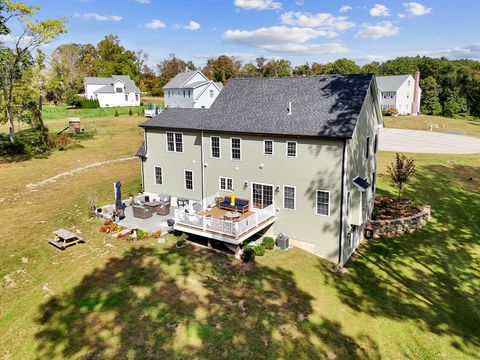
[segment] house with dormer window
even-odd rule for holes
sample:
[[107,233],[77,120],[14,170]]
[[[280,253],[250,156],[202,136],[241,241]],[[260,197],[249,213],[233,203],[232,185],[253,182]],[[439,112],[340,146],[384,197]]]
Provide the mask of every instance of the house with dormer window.
[[114,75],[111,77],[84,77],[85,98],[91,100],[98,100],[100,107],[133,106],[140,106],[140,90],[129,76],[125,75]]
[[209,109],[168,107],[159,115],[141,124],[144,131],[144,142],[136,154],[141,160],[143,192],[154,198],[167,194],[177,206],[170,215],[176,230],[223,242],[238,247],[255,234],[284,235],[289,237],[291,244],[338,264],[343,265],[363,239],[365,223],[373,212],[379,129],[383,123],[376,78],[371,74],[262,78],[235,78],[230,80]]

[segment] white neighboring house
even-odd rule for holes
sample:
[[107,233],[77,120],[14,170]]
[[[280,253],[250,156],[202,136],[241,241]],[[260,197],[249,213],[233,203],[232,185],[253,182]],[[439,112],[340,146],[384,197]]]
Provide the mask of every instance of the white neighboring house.
[[140,106],[140,90],[129,76],[125,75],[114,75],[110,78],[102,77],[84,77],[85,95],[85,99],[98,99],[100,107],[132,106]]
[[197,70],[192,71],[187,71],[179,73],[164,86],[164,97],[165,107],[184,108],[204,108],[208,109],[213,103],[223,87],[223,84],[209,80],[204,74]]
[[417,70],[415,77],[408,75],[402,75],[377,77],[377,83],[380,93],[381,110],[386,110],[392,108],[396,109],[400,115],[416,115],[420,114],[420,110],[421,90],[419,86],[420,74]]

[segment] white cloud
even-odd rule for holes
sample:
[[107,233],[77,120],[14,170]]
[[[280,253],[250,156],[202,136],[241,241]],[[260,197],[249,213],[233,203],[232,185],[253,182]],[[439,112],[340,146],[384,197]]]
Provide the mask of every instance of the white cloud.
[[429,8],[419,3],[415,2],[410,2],[406,3],[403,3],[403,6],[406,10],[411,16],[422,16],[427,14],[431,12],[433,8]]
[[243,9],[252,10],[278,10],[282,8],[282,3],[272,0],[235,0],[234,2],[235,6],[236,6]]
[[133,0],[136,2],[142,4],[149,4],[150,2],[150,0]]
[[0,35],[0,43],[7,43],[14,42],[15,38],[11,35],[9,34],[5,34],[7,35]]
[[330,37],[332,32],[318,29],[281,26],[273,26],[275,27],[261,28],[252,31],[236,30],[228,30],[223,35],[223,40],[227,42],[234,43],[246,46],[258,48],[277,53],[304,54],[315,54],[338,53],[348,52],[349,50],[339,43],[313,44],[306,44],[306,42],[319,37]]
[[145,27],[149,28],[150,29],[162,29],[166,27],[165,23],[163,21],[156,19],[154,19],[152,20],[146,24],[145,23]]
[[242,30],[228,30],[223,34],[223,38],[225,41],[249,46],[261,47],[265,45],[276,45],[288,43],[302,43],[318,37],[329,37],[329,32],[328,31],[305,28],[278,26],[272,26],[274,27],[262,28],[250,31]]
[[285,12],[281,17],[282,24],[291,25],[304,27],[319,28],[335,30],[345,30],[350,28],[354,26],[353,22],[348,21],[348,17],[342,16],[334,16],[329,13],[320,13],[314,14],[303,12]]
[[183,26],[184,29],[193,31],[197,30],[201,28],[201,25],[198,23],[194,21],[190,21],[187,26]]
[[387,58],[385,55],[365,54],[367,55],[361,55],[353,57],[354,58],[351,59],[360,64],[364,64],[374,62],[374,61],[378,62],[382,62],[388,59]]
[[194,53],[193,56],[200,59],[206,60],[210,59],[214,59],[221,55],[225,55],[229,57],[232,57],[239,61],[244,62],[250,62],[255,61],[255,60],[258,55],[258,54],[239,52],[221,52],[219,53]]
[[452,59],[480,59],[480,43],[475,43],[461,47],[443,50],[429,51],[420,52],[419,54],[422,55],[436,57],[446,57]]
[[296,0],[295,3],[295,5],[302,6],[306,3],[305,2],[304,0]]
[[387,6],[379,4],[375,4],[373,8],[371,8],[369,12],[371,16],[390,16],[390,11]]
[[344,5],[340,7],[339,11],[343,13],[347,12],[353,9],[352,8],[352,7],[348,5]]
[[398,35],[400,32],[400,28],[393,25],[393,23],[389,21],[385,21],[380,23],[374,24],[362,24],[362,29],[354,36],[357,38],[365,38],[378,39],[391,36]]
[[406,15],[401,13],[401,14],[398,15],[399,18],[405,18],[406,16]]
[[93,19],[97,21],[112,21],[117,22],[122,20],[122,16],[112,15],[102,15],[95,13],[76,13],[72,16],[86,20]]

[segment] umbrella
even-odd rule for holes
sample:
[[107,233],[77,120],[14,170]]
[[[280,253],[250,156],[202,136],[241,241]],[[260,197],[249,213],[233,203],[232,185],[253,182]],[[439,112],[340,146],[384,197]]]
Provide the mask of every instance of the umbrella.
[[230,204],[231,206],[235,206],[235,195],[234,191],[232,191],[231,196],[231,200]]
[[152,110],[152,103],[149,103],[149,110]]
[[115,208],[117,211],[118,215],[121,219],[124,218],[124,209],[125,207],[123,203],[122,204],[121,191],[121,185],[120,181],[116,181],[114,184],[115,192]]

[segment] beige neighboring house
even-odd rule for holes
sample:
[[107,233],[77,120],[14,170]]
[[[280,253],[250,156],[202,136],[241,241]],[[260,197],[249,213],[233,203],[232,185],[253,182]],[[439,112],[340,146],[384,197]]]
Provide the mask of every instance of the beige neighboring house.
[[209,109],[219,94],[223,87],[222,83],[211,81],[199,70],[188,70],[178,74],[163,87],[165,107],[182,108],[204,108]]
[[[144,192],[153,196],[167,194],[172,196],[172,204],[176,204],[176,199],[189,200],[190,207],[175,209],[170,215],[175,221],[174,229],[237,246],[256,233],[288,236],[291,244],[341,265],[345,263],[364,237],[364,226],[372,211],[374,203],[378,141],[378,129],[383,123],[375,77],[370,74],[299,77],[230,79],[210,109],[180,108],[167,108],[160,114],[142,124],[145,141],[136,154],[141,160],[142,182]],[[236,219],[216,205],[216,197],[230,196],[233,191],[243,202],[237,207],[244,212]]]
[[140,96],[140,90],[129,76],[125,75],[114,75],[111,77],[84,77],[85,95],[85,99],[96,99],[99,101],[100,107],[135,106],[139,106],[141,101]]

